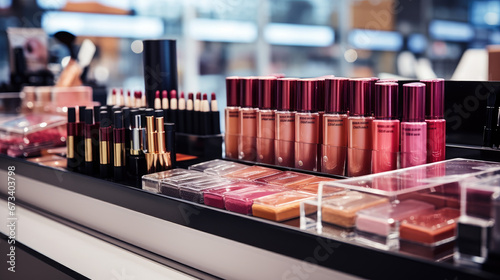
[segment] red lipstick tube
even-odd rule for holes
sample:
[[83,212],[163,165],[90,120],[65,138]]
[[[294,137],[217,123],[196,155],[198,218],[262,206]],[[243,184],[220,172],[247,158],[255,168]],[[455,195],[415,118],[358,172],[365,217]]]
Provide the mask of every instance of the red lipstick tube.
[[125,145],[126,141],[125,134],[125,129],[123,126],[123,116],[122,112],[115,112],[114,115],[113,141],[114,160],[113,161],[114,165],[113,172],[115,181],[119,181],[124,180],[126,175],[125,162]]
[[409,83],[403,85],[403,116],[401,126],[401,167],[404,168],[424,164],[427,162],[427,125],[425,121],[425,84],[421,83]]
[[400,132],[400,123],[398,119],[398,83],[378,83],[375,85],[374,108],[375,119],[372,124],[373,134],[372,174],[397,169],[398,165],[399,140]]
[[317,111],[316,101],[318,92],[318,81],[315,79],[301,79],[299,82],[299,90],[297,96],[297,112],[295,118],[295,168],[306,170],[317,171],[317,158],[319,138],[319,123],[320,125],[319,114]]
[[445,160],[446,142],[446,121],[444,118],[444,79],[421,80],[426,86],[425,122],[427,123],[427,163],[430,163]]
[[258,89],[259,109],[257,115],[257,162],[270,164],[274,164],[275,156],[274,142],[275,136],[275,120],[276,98],[276,77],[261,77],[258,81]]
[[275,164],[279,166],[294,167],[295,141],[295,109],[297,85],[297,79],[293,78],[283,78],[277,80],[277,109],[275,117]]
[[85,143],[85,174],[90,175],[99,174],[99,124],[93,124],[93,109],[85,109],[85,123],[84,127]]
[[67,113],[68,116],[67,131],[66,146],[67,144],[67,169],[71,171],[76,171],[79,165],[76,155],[76,151],[77,133],[78,129],[76,121],[76,112],[74,107],[69,107]]
[[108,113],[105,111],[101,111],[100,114],[99,142],[100,152],[100,178],[112,178],[112,151],[111,153],[112,147],[112,136],[113,132],[112,123],[108,117]]

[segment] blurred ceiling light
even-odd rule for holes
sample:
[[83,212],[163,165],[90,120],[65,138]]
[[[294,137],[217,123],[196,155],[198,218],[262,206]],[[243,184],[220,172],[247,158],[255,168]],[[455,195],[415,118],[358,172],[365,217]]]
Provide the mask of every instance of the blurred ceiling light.
[[408,38],[408,48],[411,52],[416,53],[423,53],[426,49],[427,45],[427,41],[426,37],[422,34],[411,34]]
[[402,48],[403,42],[402,36],[398,32],[388,31],[373,30],[361,29],[354,29],[349,33],[348,37],[348,41],[354,48],[361,49],[380,51],[398,51]]
[[66,4],[67,0],[37,0],[36,2],[41,9],[59,9],[63,8]]
[[11,4],[12,4],[12,0],[0,0],[0,9],[5,9],[10,8]]
[[104,67],[106,66],[98,65],[100,66],[96,66],[94,72],[94,76],[96,80],[97,81],[103,83],[107,82],[110,73],[109,72],[108,68]]
[[134,53],[139,54],[143,52],[143,42],[140,40],[134,40],[131,44],[131,49]]
[[120,15],[90,14],[86,13],[58,12],[44,12],[41,22],[43,29],[49,34],[53,34],[59,31],[67,31],[79,36],[115,37],[122,38],[157,38],[164,35],[164,26],[163,22],[160,18]]
[[430,22],[429,29],[429,33],[432,38],[439,40],[461,42],[466,42],[472,40],[474,36],[474,30],[470,25],[466,23],[449,21],[441,20],[434,20]]
[[347,62],[352,63],[356,61],[358,57],[357,51],[353,49],[349,49],[344,53],[344,57]]
[[314,26],[293,24],[271,23],[264,28],[264,37],[267,42],[271,44],[278,45],[308,46],[321,47],[331,46],[335,40],[335,35],[334,30],[326,26]]
[[253,43],[257,38],[257,26],[251,22],[237,21],[221,20],[203,19],[199,18],[190,21],[187,28],[189,36],[196,40],[205,41],[227,42],[242,43]]
[[484,15],[484,21],[489,25],[498,25],[500,20],[499,15],[498,13],[494,12],[489,12]]

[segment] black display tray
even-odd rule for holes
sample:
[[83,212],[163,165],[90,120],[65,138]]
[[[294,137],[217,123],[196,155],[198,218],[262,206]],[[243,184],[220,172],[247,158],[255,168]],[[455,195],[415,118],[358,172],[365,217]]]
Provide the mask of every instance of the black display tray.
[[[0,169],[7,170],[8,166],[15,165],[17,174],[59,188],[119,206],[186,227],[297,259],[313,263],[323,267],[364,278],[377,279],[498,279],[500,276],[477,268],[459,266],[446,262],[437,262],[405,254],[374,249],[357,244],[300,230],[296,226],[267,221],[262,219],[242,215],[145,191],[141,189],[59,169],[47,167],[23,160],[0,155]],[[196,213],[186,219],[186,211]]]

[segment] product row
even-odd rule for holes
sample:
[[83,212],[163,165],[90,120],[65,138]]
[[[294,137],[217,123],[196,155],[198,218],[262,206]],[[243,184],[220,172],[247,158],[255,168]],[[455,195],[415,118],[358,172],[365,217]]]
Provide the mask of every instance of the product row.
[[96,106],[92,109],[84,106],[68,108],[67,139],[67,169],[91,175],[99,174],[100,178],[111,178],[118,182],[127,179],[140,179],[142,175],[173,168],[176,162],[175,143],[175,123],[164,123],[164,111],[150,108],[143,108],[131,109],[127,107],[110,106]]
[[[182,91],[178,97],[177,90],[171,90],[170,93],[166,90],[158,91],[155,92],[154,104],[149,104],[149,107],[158,110],[164,110],[164,114],[165,122],[175,123],[177,132],[199,135],[209,135],[220,134],[220,115],[215,93],[211,93],[211,98],[210,102],[206,93],[202,95],[200,91],[196,94],[188,93],[187,99]],[[111,94],[110,105],[127,106],[133,108],[146,107],[146,95],[139,91],[135,91],[132,97],[130,90],[125,95],[122,89],[113,89]]]
[[227,158],[238,159],[339,175],[358,176],[439,161],[445,160],[446,124],[444,117],[444,79],[424,80],[418,83],[407,83],[402,85],[402,93],[399,92],[400,87],[397,81],[372,78],[364,78],[352,79],[329,76],[309,79],[279,78],[273,76],[267,77],[226,77],[227,105],[225,112],[225,149]]

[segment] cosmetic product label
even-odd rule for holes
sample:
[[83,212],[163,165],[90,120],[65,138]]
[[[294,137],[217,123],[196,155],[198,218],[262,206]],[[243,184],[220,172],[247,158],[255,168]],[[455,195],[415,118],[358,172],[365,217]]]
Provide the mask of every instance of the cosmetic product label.
[[424,122],[408,123],[410,122],[402,122],[401,125],[401,167],[404,168],[424,164],[427,162],[427,124]]
[[437,119],[435,120],[426,120],[427,126],[427,163],[430,163],[445,160],[446,140],[446,120],[442,119]]
[[371,173],[372,149],[372,125],[373,119],[370,117],[349,117],[347,121],[348,142],[347,176],[359,176],[369,174]]
[[276,112],[275,129],[275,159],[274,164],[281,166],[294,167],[294,156],[295,122],[295,112],[280,112]]
[[87,162],[91,162],[93,161],[92,152],[92,139],[90,138],[86,138],[85,141],[85,161]]
[[109,142],[105,141],[100,141],[100,164],[105,165],[110,163],[110,157]]
[[373,120],[373,147],[372,170],[373,173],[383,172],[386,171],[398,169],[399,142],[400,128],[399,120]]
[[241,108],[239,117],[240,121],[241,135],[240,135],[238,148],[239,154],[239,159],[253,161],[255,161],[257,153],[256,150],[257,119],[257,109],[251,108]]
[[314,171],[318,170],[317,162],[318,154],[319,130],[319,113],[296,113],[295,132],[295,168]]
[[226,157],[236,159],[238,159],[238,140],[240,132],[239,111],[239,107],[233,107],[231,108],[226,108],[225,111],[225,149]]
[[275,133],[275,114],[273,110],[260,110],[257,114],[257,162],[271,164],[273,164],[275,159],[274,143]]
[[323,116],[323,125],[322,129],[323,133],[323,143],[321,146],[321,171],[325,173],[340,175],[344,175],[347,156],[347,136],[346,125],[347,115],[344,114],[340,115],[333,115],[327,114]]
[[67,158],[73,159],[75,156],[74,152],[75,142],[75,137],[73,136],[67,136]]
[[124,144],[122,143],[115,143],[114,146],[114,166],[118,167],[126,165],[125,164],[124,160],[125,158],[125,153]]

